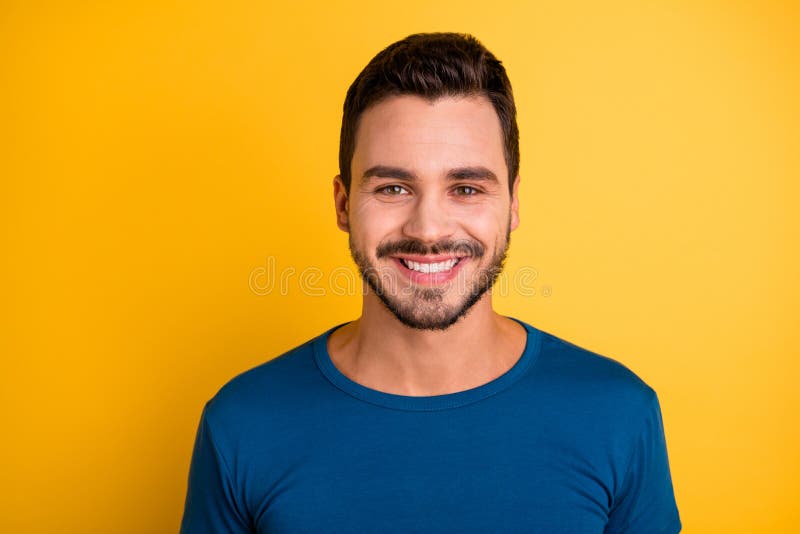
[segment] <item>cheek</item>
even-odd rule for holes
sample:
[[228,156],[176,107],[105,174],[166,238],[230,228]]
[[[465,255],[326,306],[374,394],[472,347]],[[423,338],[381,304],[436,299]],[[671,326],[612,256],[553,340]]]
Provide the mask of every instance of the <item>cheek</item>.
[[504,218],[493,212],[489,213],[484,211],[480,212],[474,212],[463,219],[463,226],[467,232],[484,242],[490,243],[496,240],[504,239],[508,221],[507,214]]
[[357,240],[372,246],[384,240],[389,236],[397,233],[402,226],[405,219],[402,210],[396,207],[390,208],[372,203],[365,203],[356,207],[351,213],[351,232],[355,235]]

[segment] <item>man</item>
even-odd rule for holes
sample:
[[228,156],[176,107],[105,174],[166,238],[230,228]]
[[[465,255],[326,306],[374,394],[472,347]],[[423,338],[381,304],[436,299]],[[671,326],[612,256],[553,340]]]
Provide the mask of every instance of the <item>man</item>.
[[352,256],[366,284],[361,318],[334,327],[290,351],[229,381],[204,407],[192,461],[182,532],[337,532],[381,532],[679,533],[681,526],[672,488],[659,404],[656,393],[623,365],[568,343],[521,321],[494,313],[489,290],[502,269],[511,232],[518,227],[519,150],[515,107],[510,84],[501,63],[473,37],[456,34],[417,34],[395,43],[377,55],[352,84],[345,100],[340,147],[340,173],[333,181],[337,225],[348,233]]

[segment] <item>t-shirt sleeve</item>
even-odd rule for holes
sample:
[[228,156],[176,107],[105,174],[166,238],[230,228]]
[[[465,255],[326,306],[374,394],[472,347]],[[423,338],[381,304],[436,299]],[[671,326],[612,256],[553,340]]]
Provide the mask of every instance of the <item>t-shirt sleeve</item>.
[[182,534],[203,534],[207,533],[222,534],[253,534],[246,516],[236,497],[236,492],[228,466],[215,441],[209,419],[207,403],[203,411],[196,436],[188,479],[188,486],[180,532]]
[[662,418],[659,402],[654,390],[644,424],[635,443],[623,482],[618,493],[615,497],[605,534],[677,534],[682,527],[675,499],[669,465]]

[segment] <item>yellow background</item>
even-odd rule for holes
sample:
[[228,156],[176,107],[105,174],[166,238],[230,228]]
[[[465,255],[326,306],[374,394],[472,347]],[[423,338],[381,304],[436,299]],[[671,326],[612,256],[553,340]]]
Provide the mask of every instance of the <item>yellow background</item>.
[[[0,192],[2,307],[0,389],[0,532],[119,533],[176,532],[182,511],[192,444],[202,405],[229,378],[359,314],[360,296],[303,292],[297,279],[302,270],[315,267],[327,276],[340,265],[352,270],[346,235],[335,227],[331,182],[336,170],[341,107],[347,86],[375,53],[397,39],[418,31],[466,31],[474,34],[504,61],[515,89],[522,138],[521,226],[513,235],[507,273],[535,269],[534,294],[496,297],[496,308],[582,346],[621,360],[655,388],[661,401],[677,500],[687,533],[795,532],[800,520],[798,409],[798,135],[798,6],[753,0],[749,2],[353,2],[344,6],[303,2],[3,2],[0,8]],[[266,271],[270,260],[278,273],[294,268],[283,293],[251,290],[251,276]]]

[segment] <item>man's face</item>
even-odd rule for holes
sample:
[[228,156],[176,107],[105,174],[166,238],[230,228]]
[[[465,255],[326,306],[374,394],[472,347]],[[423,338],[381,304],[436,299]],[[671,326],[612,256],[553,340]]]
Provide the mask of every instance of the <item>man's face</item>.
[[485,97],[443,97],[432,103],[419,97],[403,95],[391,97],[369,108],[361,116],[351,168],[353,177],[348,197],[338,176],[334,182],[340,228],[349,232],[351,254],[363,278],[390,311],[407,326],[418,329],[443,330],[453,324],[487,293],[502,270],[511,232],[518,226],[517,197],[518,178],[514,185],[514,196],[510,198],[500,122],[492,105]]

